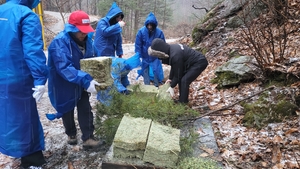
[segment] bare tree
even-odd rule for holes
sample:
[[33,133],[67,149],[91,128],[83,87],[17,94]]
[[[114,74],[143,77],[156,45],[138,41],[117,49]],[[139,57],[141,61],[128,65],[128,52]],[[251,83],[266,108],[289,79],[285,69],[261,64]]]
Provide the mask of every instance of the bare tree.
[[[250,2],[254,5],[248,5],[249,9],[245,10],[242,17],[241,17],[245,24],[243,31],[242,38],[241,42],[243,43],[253,51],[252,55],[254,56],[257,61],[259,67],[265,75],[272,69],[277,65],[283,64],[287,58],[292,54],[287,52],[288,44],[288,39],[293,36],[293,34],[297,32],[300,25],[297,21],[297,15],[295,15],[294,10],[292,4],[289,4],[287,0],[253,0]],[[250,21],[249,17],[252,16],[251,12],[253,12],[254,8],[258,6],[262,6],[266,7],[266,12],[261,14],[259,17]]]

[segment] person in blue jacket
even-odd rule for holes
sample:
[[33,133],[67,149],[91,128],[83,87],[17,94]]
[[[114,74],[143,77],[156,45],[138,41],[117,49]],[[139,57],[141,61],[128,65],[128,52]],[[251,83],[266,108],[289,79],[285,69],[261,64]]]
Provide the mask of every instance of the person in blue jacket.
[[121,58],[122,58],[123,54],[122,43],[122,38],[121,34],[122,32],[122,28],[125,24],[124,20],[123,22],[124,15],[122,11],[114,1],[110,9],[106,15],[106,16],[101,19],[100,20],[97,25],[95,37],[94,44],[98,51],[98,56],[108,56],[115,57],[116,55]]
[[64,30],[57,35],[52,41],[48,49],[48,66],[49,70],[48,89],[49,96],[52,106],[57,110],[56,118],[62,117],[63,124],[65,128],[65,132],[68,136],[68,144],[73,145],[77,144],[77,131],[74,120],[74,108],[77,107],[77,111],[79,126],[81,130],[82,134],[81,138],[83,142],[83,148],[87,149],[100,147],[103,142],[95,138],[94,135],[93,114],[91,110],[91,106],[89,100],[90,93],[97,93],[95,86],[100,84],[91,78],[91,75],[85,72],[80,69],[80,60],[86,58],[95,57],[95,50],[92,44],[92,35],[94,30],[90,25],[89,16],[83,11],[79,10],[71,13],[68,22],[65,26]]
[[111,77],[113,78],[114,84],[113,82],[113,87],[110,87],[105,90],[100,91],[97,96],[97,100],[98,100],[103,104],[107,106],[109,106],[112,99],[113,99],[110,91],[113,88],[120,93],[126,95],[130,94],[130,90],[127,89],[127,86],[131,84],[130,83],[128,79],[128,75],[131,70],[140,66],[140,55],[139,53],[135,53],[134,55],[128,58],[115,58],[117,57],[112,58],[111,71]]
[[142,61],[141,65],[141,69],[138,72],[138,76],[143,76],[144,82],[144,84],[149,85],[152,80],[157,88],[162,82],[164,78],[163,70],[161,61],[156,57],[155,57],[148,55],[148,47],[151,46],[151,42],[156,38],[160,38],[165,41],[165,37],[163,32],[162,30],[158,28],[158,24],[157,20],[155,16],[152,12],[150,12],[147,17],[145,21],[144,26],[138,30],[136,37],[135,44],[135,52],[137,52],[141,54]]
[[21,159],[21,168],[40,168],[46,162],[42,152],[45,148],[43,129],[39,117],[36,102],[40,100],[45,90],[45,84],[47,80],[47,75],[46,58],[43,50],[42,29],[39,18],[32,10],[38,5],[39,0],[8,0],[0,6],[0,23],[1,27],[0,36],[1,38],[0,43],[1,47],[0,58],[0,152],[6,155]]

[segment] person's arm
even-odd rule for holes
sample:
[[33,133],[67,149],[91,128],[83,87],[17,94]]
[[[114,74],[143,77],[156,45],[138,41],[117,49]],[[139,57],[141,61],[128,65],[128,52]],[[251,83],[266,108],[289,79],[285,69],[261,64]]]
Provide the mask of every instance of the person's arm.
[[96,33],[95,37],[96,36],[100,34],[102,35],[100,36],[107,37],[111,37],[109,36],[120,34],[122,31],[122,29],[119,24],[115,24],[110,26],[110,25],[103,20],[99,20],[101,21],[97,24],[99,24],[96,29]]
[[184,63],[183,59],[182,52],[176,52],[172,58],[171,65],[171,70],[170,74],[169,79],[173,80],[172,81],[170,85],[172,88],[176,86],[180,81],[183,75],[184,67]]
[[43,51],[43,46],[44,48],[42,37],[42,29],[39,18],[38,17],[35,13],[31,13],[23,20],[22,31],[22,38],[23,48],[24,58],[31,72],[31,74],[34,79],[34,86],[41,85],[45,85],[45,84],[47,80],[48,71],[46,64],[46,59],[45,55]]
[[128,90],[125,88],[127,87],[123,85],[121,81],[122,77],[128,74],[126,68],[125,69],[126,65],[125,59],[119,58],[113,58],[112,60],[111,71],[111,75],[114,81],[114,86],[117,90],[118,92],[122,92]]
[[135,53],[139,53],[142,54],[142,44],[143,46],[142,38],[142,34],[141,30],[139,30],[136,36],[135,45]]
[[163,31],[160,31],[160,35],[159,38],[163,39],[166,43],[166,41]]
[[116,55],[120,57],[122,54],[123,56],[122,42],[122,38],[121,33],[115,36],[118,36],[117,40],[116,49]]
[[[49,47],[48,52],[49,50],[49,57],[51,54],[51,58],[54,64],[57,73],[63,78],[68,81],[79,85],[86,89],[89,87],[90,83],[93,79],[89,74],[83,71],[79,70],[74,67],[69,49],[69,44],[61,39],[54,39]],[[75,54],[74,52],[73,55]]]

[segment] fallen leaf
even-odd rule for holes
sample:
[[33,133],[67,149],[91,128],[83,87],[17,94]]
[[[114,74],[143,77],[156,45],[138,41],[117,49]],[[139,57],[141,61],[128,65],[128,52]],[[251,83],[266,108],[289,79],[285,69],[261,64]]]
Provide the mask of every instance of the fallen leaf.
[[290,135],[291,133],[298,132],[298,129],[296,128],[292,128],[284,133],[286,134],[284,135]]
[[214,150],[209,148],[201,147],[199,148],[203,150],[206,152],[210,155],[213,155],[214,154]]
[[291,68],[288,68],[287,72],[289,73],[293,72],[297,70],[297,67],[293,66],[289,67]]
[[292,168],[290,169],[294,168],[292,169],[300,168],[300,167],[297,163],[287,162],[284,164],[288,167],[286,168]]
[[272,163],[279,163],[281,161],[281,157],[282,157],[281,151],[279,147],[280,146],[274,146],[272,152]]
[[276,164],[276,165],[271,168],[273,169],[283,169],[284,165],[283,167],[283,164],[280,163]]
[[72,162],[69,161],[68,164],[68,169],[74,169],[73,164],[72,166]]
[[283,143],[283,140],[280,136],[276,135],[275,137],[274,135],[273,141],[275,144],[282,143]]
[[261,166],[265,167],[269,166],[267,164],[267,162],[261,162]]
[[203,153],[198,156],[202,157],[206,157],[210,156],[206,153]]
[[199,134],[205,134],[205,132],[201,129],[203,128],[198,128],[198,130],[196,132]]

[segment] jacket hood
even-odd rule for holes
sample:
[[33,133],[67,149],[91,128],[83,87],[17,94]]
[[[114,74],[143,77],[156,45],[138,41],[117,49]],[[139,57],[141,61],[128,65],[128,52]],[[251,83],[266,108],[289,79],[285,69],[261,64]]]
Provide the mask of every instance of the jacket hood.
[[163,40],[159,38],[155,38],[152,42],[151,45],[151,49],[157,51],[161,52],[165,54],[169,55],[170,47],[170,45]]
[[[81,31],[77,28],[77,27],[71,24],[67,23],[65,25],[64,31],[67,32],[73,32],[73,33]],[[94,33],[95,32],[90,32],[90,34],[89,32],[87,36],[91,38],[93,37]]]
[[147,17],[145,21],[144,26],[147,26],[147,24],[151,24],[150,23],[155,25],[155,29],[156,28],[158,24],[157,20],[155,16],[152,12],[150,12]]
[[29,7],[31,9],[35,8],[40,2],[40,0],[6,0],[6,2],[11,2],[17,4],[23,5]]
[[122,10],[120,9],[116,3],[117,2],[113,2],[113,3],[110,9],[106,15],[106,16],[108,19],[109,20],[116,16],[116,15],[121,14],[123,19],[124,16]]
[[66,22],[64,30],[67,32],[79,32],[80,30],[75,26],[71,24],[67,23]]

